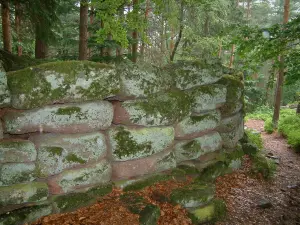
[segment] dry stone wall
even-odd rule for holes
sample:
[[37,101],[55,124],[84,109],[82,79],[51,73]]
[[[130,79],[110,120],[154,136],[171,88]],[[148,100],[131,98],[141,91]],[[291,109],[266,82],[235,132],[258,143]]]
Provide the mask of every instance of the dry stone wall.
[[113,183],[121,185],[131,180],[137,180],[147,175],[169,171],[180,165],[188,165],[200,170],[218,161],[224,153],[236,151],[239,147],[238,141],[243,137],[243,85],[239,76],[225,74],[219,60],[200,60],[198,61],[180,61],[164,68],[143,64],[136,65],[128,62],[124,62],[114,66],[84,61],[53,62],[8,73],[0,71],[0,101],[2,125],[0,131],[0,203],[0,225],[27,223],[47,214],[69,211],[87,202],[91,203],[98,197],[111,191]]

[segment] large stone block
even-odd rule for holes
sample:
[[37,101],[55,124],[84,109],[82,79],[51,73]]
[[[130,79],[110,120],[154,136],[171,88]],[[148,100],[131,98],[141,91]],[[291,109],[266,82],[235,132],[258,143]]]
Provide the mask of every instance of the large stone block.
[[107,97],[116,95],[119,91],[119,79],[115,68],[111,66],[99,63],[84,61],[63,61],[61,62],[55,62],[47,63],[17,71],[8,73],[8,85],[11,92],[11,102],[13,107],[19,109],[30,109],[40,107],[49,104],[58,103],[81,102],[89,100],[101,100]]
[[210,152],[213,152],[220,149],[222,146],[222,139],[218,132],[213,132],[211,133],[192,140],[190,141],[182,141],[176,144],[174,153],[175,151],[176,160],[178,163],[183,161],[195,159],[199,158],[202,155],[204,155]]
[[218,131],[224,133],[224,132],[228,132],[232,131],[237,127],[238,127],[241,122],[243,119],[243,115],[240,113],[238,113],[229,117],[223,118],[222,119],[218,128]]
[[32,142],[25,140],[4,140],[0,141],[0,163],[14,163],[31,162],[36,160],[37,153],[34,145]]
[[10,93],[8,89],[7,80],[6,72],[5,71],[2,65],[2,63],[0,60],[0,108],[6,107],[10,105]]
[[20,183],[33,181],[35,178],[35,164],[33,163],[8,163],[10,164],[6,164],[0,165],[0,186],[6,185],[10,185]]
[[222,106],[226,101],[226,93],[227,91],[225,86],[223,85],[218,84],[214,84],[212,85],[208,85],[204,86],[196,87],[186,92],[190,95],[194,102],[192,109],[193,114],[194,113],[199,113],[207,111],[216,109]]
[[201,61],[179,61],[174,64],[170,66],[169,70],[171,74],[175,77],[176,82],[176,86],[182,90],[189,89],[196,86],[214,83],[220,79],[223,74],[221,61],[217,59],[212,59],[208,60],[204,59]]
[[120,82],[121,94],[130,97],[144,97],[157,92],[163,91],[169,89],[172,85],[172,77],[167,73],[161,69],[150,64],[142,63],[135,64],[131,62],[127,61],[122,63],[117,66],[118,72],[120,76]]
[[60,173],[65,169],[84,164],[94,162],[107,154],[107,146],[105,140],[105,136],[100,133],[88,133],[86,134],[43,134],[34,136],[29,139],[34,142],[37,147],[38,152],[37,163],[39,174],[42,177]]
[[182,120],[182,119],[190,114],[191,106],[192,104],[191,99],[188,95],[181,91],[173,90],[166,93],[160,93],[154,94],[148,97],[147,100],[137,100],[121,102],[117,102],[114,104],[115,108],[114,121],[115,124],[133,125],[152,126],[158,126],[171,125]]
[[111,165],[106,160],[102,160],[102,161],[95,164],[91,164],[85,167],[68,170],[64,171],[60,174],[50,178],[48,182],[51,194],[60,194],[74,191],[74,190],[82,188],[86,186],[90,186],[100,184],[104,184],[108,183],[111,179]]
[[179,139],[189,138],[187,139],[189,139],[197,137],[204,133],[206,133],[216,128],[218,125],[221,119],[221,115],[219,111],[218,110],[216,111],[212,111],[208,113],[198,114],[200,115],[194,115],[186,118],[175,126],[175,137]]
[[46,183],[40,182],[31,182],[33,183],[23,184],[18,184],[10,186],[0,187],[0,206],[2,207],[6,205],[15,204],[19,204],[29,202],[38,202],[46,200],[48,196],[48,188]]
[[171,169],[176,167],[176,161],[174,153],[169,149],[168,150],[149,156],[149,157],[133,160],[121,162],[113,162],[112,165],[113,174],[112,179],[115,180],[129,179],[148,174],[150,174],[167,170]]
[[242,138],[244,134],[244,124],[243,119],[238,126],[232,131],[230,132],[220,133],[221,136],[223,140],[223,147],[231,149],[237,146],[239,140],[242,139]]
[[133,128],[115,127],[109,131],[109,135],[110,141],[112,148],[112,152],[113,160],[118,161],[123,161],[136,159],[141,158],[160,152],[169,147],[172,143],[174,139],[174,127],[166,127],[138,128]]
[[226,100],[227,103],[232,102],[238,102],[240,99],[241,98],[244,86],[242,80],[241,82],[241,78],[236,75],[224,75],[220,81],[218,81],[218,83],[226,86],[227,87]]
[[235,114],[242,110],[243,106],[243,102],[240,100],[237,102],[226,102],[220,109],[220,111],[222,115],[222,117],[227,117],[231,115]]
[[21,225],[30,223],[44,216],[48,215],[52,213],[52,206],[49,204],[40,204],[42,205],[31,206],[15,210],[2,215],[0,215],[0,225]]
[[20,134],[39,131],[42,132],[67,133],[81,133],[94,131],[108,128],[111,124],[113,117],[113,108],[110,102],[103,101],[93,102],[78,104],[70,104],[49,106],[39,109],[20,112],[9,112],[4,116],[5,132],[12,134]]

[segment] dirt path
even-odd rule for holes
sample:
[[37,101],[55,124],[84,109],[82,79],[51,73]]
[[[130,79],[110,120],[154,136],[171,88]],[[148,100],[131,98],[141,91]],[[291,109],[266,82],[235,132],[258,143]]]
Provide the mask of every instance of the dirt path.
[[229,211],[226,221],[218,223],[220,225],[251,224],[272,225],[276,224],[285,225],[300,225],[300,155],[295,153],[287,144],[285,139],[277,134],[273,134],[269,135],[263,132],[263,128],[264,122],[257,120],[249,120],[245,125],[262,133],[262,137],[264,142],[264,147],[268,155],[273,156],[278,163],[276,175],[274,179],[270,181],[266,181],[249,176],[247,172],[247,166],[235,173],[227,175],[217,180],[217,195],[225,200]]

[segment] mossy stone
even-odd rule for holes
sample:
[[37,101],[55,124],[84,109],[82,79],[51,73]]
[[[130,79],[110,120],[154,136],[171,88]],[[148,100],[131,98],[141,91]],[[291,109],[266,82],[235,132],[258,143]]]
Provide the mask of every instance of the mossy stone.
[[0,141],[0,163],[16,163],[31,162],[36,160],[37,153],[34,145],[32,142],[25,140],[2,140],[4,141]]
[[160,152],[170,146],[174,139],[174,131],[173,127],[163,127],[159,128],[155,127],[151,128],[141,128],[139,129],[120,127],[109,130],[109,136],[113,154],[113,159],[116,161],[123,161],[141,158]]
[[0,165],[0,186],[5,185],[11,185],[19,183],[28,182],[33,181],[35,178],[35,164],[33,163],[8,163],[10,164],[6,164]]
[[43,204],[39,205],[33,206],[17,209],[8,213],[0,215],[0,225],[20,225],[30,223],[44,216],[48,215],[52,213],[52,206],[49,204]]
[[196,184],[192,184],[185,187],[173,190],[171,194],[170,198],[172,202],[176,203],[188,208],[193,207],[197,207],[205,204],[211,200],[214,196],[214,189],[212,185]]
[[150,204],[149,204],[140,212],[139,223],[139,224],[144,225],[156,225],[160,216],[160,208],[158,206]]
[[259,151],[258,147],[254,144],[250,143],[243,143],[242,146],[244,153],[252,156],[256,155]]
[[225,203],[222,200],[216,199],[214,201],[207,205],[206,206],[200,207],[191,211],[190,215],[189,213],[191,219],[192,219],[193,224],[202,224],[209,223],[207,222],[213,223],[217,221],[222,220],[226,215],[226,207]]
[[83,192],[72,193],[65,195],[55,196],[51,199],[54,203],[55,208],[59,213],[63,213],[73,211],[77,209],[78,208],[89,205],[97,201],[97,198],[109,194],[112,190],[112,186],[113,185],[109,184],[107,185],[97,186],[83,191]]
[[223,147],[226,148],[231,149],[235,148],[239,141],[243,137],[244,133],[244,122],[245,121],[241,120],[238,126],[236,126],[234,130],[229,132],[224,132],[220,133],[221,136],[223,140]]
[[60,102],[80,102],[90,100],[101,100],[107,97],[116,95],[119,91],[119,78],[114,67],[104,64],[85,61],[62,61],[58,62],[47,63],[8,73],[8,86],[11,92],[12,106],[19,109],[30,109],[40,107],[49,104]]
[[219,124],[218,131],[221,132],[229,132],[233,131],[236,127],[238,127],[242,120],[243,120],[243,116],[242,113],[239,113],[232,115],[228,117],[222,118],[221,122],[220,120],[220,126]]
[[216,178],[229,172],[228,166],[225,162],[219,161],[211,165],[203,169],[204,170],[200,173],[199,177],[196,178],[194,182],[202,184],[202,183],[213,182]]
[[146,178],[142,180],[139,180],[128,185],[122,190],[127,191],[133,191],[140,190],[144,188],[152,185],[158,182],[160,182],[172,179],[172,176],[164,175],[155,175]]
[[220,81],[217,82],[220,84],[226,85],[227,89],[226,100],[226,102],[238,102],[242,96],[244,85],[238,76],[232,75],[224,75]]
[[218,150],[222,147],[222,139],[218,132],[213,132],[210,134],[204,135],[195,139],[189,141],[185,141],[179,142],[175,145],[174,153],[175,153],[177,163],[188,160],[196,159],[205,154],[211,152]]
[[[0,108],[6,107],[10,106],[10,93],[8,89],[7,82],[7,78],[6,73],[3,68],[2,65],[0,65]],[[2,64],[1,62],[0,63],[1,64]]]
[[38,202],[46,200],[48,196],[48,187],[46,183],[40,182],[31,182],[33,183],[23,184],[17,184],[9,186],[1,187],[0,188],[0,206],[3,206],[11,204],[19,204],[29,202]]

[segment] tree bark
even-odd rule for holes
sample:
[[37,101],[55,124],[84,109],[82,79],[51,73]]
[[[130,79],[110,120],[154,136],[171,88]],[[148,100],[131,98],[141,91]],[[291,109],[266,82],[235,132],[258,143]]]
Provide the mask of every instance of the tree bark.
[[17,2],[15,4],[15,23],[17,39],[18,40],[17,47],[17,52],[18,56],[21,56],[22,54],[22,46],[20,45],[21,41],[21,34],[20,30],[21,26],[21,13],[20,4],[21,3]]
[[[282,89],[284,78],[284,57],[282,56],[280,56],[279,62],[280,60],[280,65],[277,82],[275,96],[275,100],[273,116],[273,128],[276,129],[277,129],[278,125],[278,122],[280,114],[280,110],[282,94]],[[285,24],[288,22],[289,14],[290,0],[285,0],[284,5],[284,14],[283,23]]]
[[[136,29],[135,29],[132,34],[133,41],[132,48],[132,62],[136,63],[137,61],[137,57],[138,41],[138,33]],[[138,0],[133,0],[133,10],[135,11],[139,10],[137,8]]]
[[232,46],[230,59],[229,66],[231,69],[233,67],[234,57],[235,45],[233,44]]
[[[89,20],[90,18],[90,25],[92,25],[94,21],[94,8],[92,5],[91,9],[90,14]],[[92,48],[88,48],[88,58],[92,57],[91,56],[92,50]],[[90,38],[90,34],[88,31],[88,38]]]
[[4,50],[5,50],[11,53],[12,51],[11,31],[10,17],[9,6],[9,1],[7,0],[2,0],[1,3],[2,24],[2,30],[3,40]]
[[[149,0],[146,0],[146,4],[145,15],[145,20],[147,23],[149,12],[150,12],[149,5]],[[145,42],[143,41],[141,46],[140,53],[142,58],[144,59],[145,44]],[[146,29],[145,34],[147,31]]]
[[183,30],[184,28],[183,22],[184,12],[184,4],[183,0],[181,0],[181,4],[180,17],[180,22],[179,20],[180,25],[178,37],[175,44],[173,51],[171,52],[170,61],[172,62],[174,60],[175,54],[181,39]]
[[38,37],[38,35],[36,35],[35,46],[35,58],[38,59],[43,59],[47,57],[48,50],[48,46],[45,41]]
[[79,60],[87,60],[88,52],[87,53],[88,47],[87,47],[88,29],[88,1],[86,0],[81,0],[80,5],[80,23],[79,46]]
[[300,114],[300,102],[299,100],[297,107],[296,114]]
[[250,4],[251,0],[247,0],[247,20],[249,20],[250,16]]

